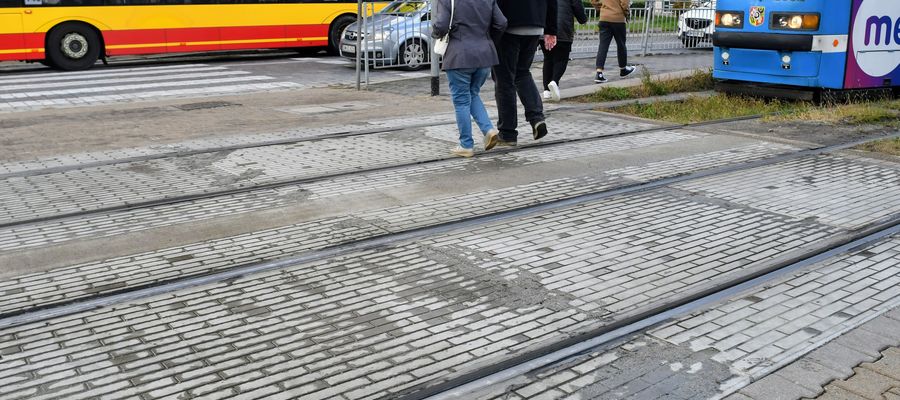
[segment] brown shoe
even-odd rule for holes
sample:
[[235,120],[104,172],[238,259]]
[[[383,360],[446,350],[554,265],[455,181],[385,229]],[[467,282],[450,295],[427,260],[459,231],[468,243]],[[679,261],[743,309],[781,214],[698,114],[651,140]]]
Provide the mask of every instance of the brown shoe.
[[496,146],[500,140],[499,139],[499,133],[496,129],[492,129],[485,134],[484,143],[484,147],[485,151],[490,150]]

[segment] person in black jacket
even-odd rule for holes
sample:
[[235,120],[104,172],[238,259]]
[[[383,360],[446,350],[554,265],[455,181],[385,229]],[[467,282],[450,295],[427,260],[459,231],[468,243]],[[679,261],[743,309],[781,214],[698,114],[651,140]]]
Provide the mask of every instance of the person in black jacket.
[[524,107],[526,120],[531,124],[534,140],[544,137],[547,133],[541,96],[530,71],[539,42],[542,36],[546,47],[551,50],[556,45],[557,23],[557,0],[497,0],[498,5],[508,22],[507,30],[496,40],[499,62],[493,69],[495,82],[495,97],[498,109],[499,146],[515,146],[517,142],[517,94]]
[[560,90],[558,85],[567,68],[575,35],[574,20],[576,19],[581,24],[586,24],[588,20],[582,0],[558,0],[558,10],[557,41],[556,46],[549,50],[542,40],[541,47],[544,56],[543,67],[543,98],[547,100],[560,101]]

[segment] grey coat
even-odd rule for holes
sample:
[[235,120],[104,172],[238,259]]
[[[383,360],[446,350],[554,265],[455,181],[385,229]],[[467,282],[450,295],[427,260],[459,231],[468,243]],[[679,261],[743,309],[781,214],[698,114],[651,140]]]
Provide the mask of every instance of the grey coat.
[[494,0],[455,0],[455,8],[452,25],[450,19],[451,15],[451,0],[439,0],[434,15],[432,27],[432,36],[439,39],[450,30],[450,41],[443,59],[443,69],[477,68],[490,67],[498,63],[498,56],[491,36],[506,29],[507,21]]
[[579,23],[583,24],[587,23],[588,19],[583,5],[582,0],[557,0],[558,12],[558,17],[557,40],[565,42],[573,42],[575,33],[574,24],[573,19],[577,19]]

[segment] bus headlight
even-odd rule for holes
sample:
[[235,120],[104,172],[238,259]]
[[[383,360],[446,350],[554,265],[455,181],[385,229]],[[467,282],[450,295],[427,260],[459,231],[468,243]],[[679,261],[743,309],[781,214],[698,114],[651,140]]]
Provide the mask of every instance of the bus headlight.
[[717,11],[715,18],[715,24],[717,27],[730,28],[735,28],[739,29],[743,27],[743,12],[737,11]]
[[819,29],[820,19],[819,14],[804,14],[782,13],[773,13],[771,25],[771,29],[778,30],[809,30],[813,31]]

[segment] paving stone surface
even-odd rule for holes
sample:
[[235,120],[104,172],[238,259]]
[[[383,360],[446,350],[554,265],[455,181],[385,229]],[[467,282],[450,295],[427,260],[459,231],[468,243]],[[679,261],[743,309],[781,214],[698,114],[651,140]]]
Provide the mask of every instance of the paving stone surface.
[[862,364],[855,368],[853,375],[845,379],[835,381],[825,386],[824,391],[817,399],[859,398],[869,400],[876,400],[900,398],[900,347],[889,347],[879,354],[880,358],[874,362]]
[[[15,393],[3,393],[8,397],[51,397],[86,398],[98,396],[229,396],[271,393],[314,398],[373,398],[453,376],[560,339],[563,335],[602,325],[656,303],[765,264],[772,254],[801,250],[842,230],[816,221],[675,190],[658,190],[585,204],[322,261],[297,266],[39,323],[0,330],[5,348],[0,378],[17,382]],[[821,321],[806,321],[823,332],[896,296],[896,243],[890,242],[866,255],[865,275],[840,284],[848,285],[867,278],[881,279],[866,296],[840,296],[842,303],[814,313]],[[673,325],[680,331],[656,335],[674,345],[690,342],[692,350],[719,351],[712,346],[717,337],[739,334],[723,312],[714,310]],[[804,295],[831,301],[838,292],[830,275],[807,279]],[[759,294],[761,301],[739,300],[739,307],[762,314],[747,319],[787,314],[778,301]],[[730,363],[731,370],[762,365],[758,340],[730,341],[751,355]],[[178,249],[157,264],[201,262],[182,255]],[[807,327],[778,322],[786,338]],[[725,363],[731,347],[710,357],[712,361]],[[828,165],[838,162],[831,156],[811,157]],[[752,169],[732,179],[754,179]],[[641,389],[656,394],[665,387],[656,385]]]
[[[498,154],[475,160],[452,159],[430,165],[418,165],[396,170],[371,172],[272,189],[268,189],[128,211],[113,212],[85,217],[50,221],[17,227],[0,228],[0,250],[19,250],[57,244],[77,239],[107,237],[178,224],[208,220],[223,216],[241,214],[333,198],[370,192],[419,185],[472,169],[489,168],[489,164],[532,164],[535,158],[530,155],[547,151],[523,149],[511,154]],[[796,149],[785,145],[739,141],[720,150],[699,153],[646,164],[642,167],[635,166],[596,171],[575,179],[594,179],[628,182],[643,182],[730,164],[736,164],[783,154]],[[593,154],[572,154],[580,158],[617,152],[648,148],[670,140],[685,141],[703,140],[709,136],[695,132],[678,131],[675,137],[668,133],[648,134],[633,138],[608,139],[603,147],[591,147]]]
[[[630,167],[595,176],[557,179],[437,199],[404,206],[354,213],[338,218],[325,218],[267,230],[94,262],[11,278],[0,281],[0,312],[14,312],[44,304],[69,300],[190,275],[207,273],[250,263],[261,262],[390,232],[395,232],[453,221],[473,216],[472,204],[483,204],[476,213],[497,212],[610,188],[625,182],[617,176],[631,176]],[[650,171],[656,171],[661,175],[681,172],[677,165],[704,166],[702,159],[710,157],[703,155],[699,164],[690,158],[648,166],[640,178],[647,178]],[[716,245],[758,243],[752,231],[739,233],[730,230],[715,233]],[[728,262],[750,262],[762,260],[762,255],[738,248],[727,250]],[[714,268],[722,262],[714,249],[704,249],[701,253],[690,258],[698,264],[706,263]],[[516,157],[515,163],[528,160],[527,150],[497,157]],[[765,254],[774,255],[790,248],[782,243],[774,243],[778,245]],[[614,141],[627,141],[627,138],[616,138],[604,148],[613,152],[618,148]],[[371,189],[375,180],[351,178]],[[697,196],[694,201],[716,204],[716,200]],[[454,169],[444,166],[432,166],[444,173],[452,173]],[[688,248],[683,251],[669,251],[678,256],[690,256]],[[829,230],[818,236],[811,230],[810,238],[815,239],[834,232]],[[828,157],[819,157],[820,162],[829,163],[834,162]],[[794,162],[786,162],[782,168],[795,168]],[[346,192],[355,185],[341,184]],[[740,180],[756,174],[744,172]],[[717,164],[736,160],[719,159]],[[397,182],[408,185],[407,177]],[[458,168],[470,168],[465,164],[458,164]],[[759,172],[768,174],[771,170],[765,169]],[[723,154],[736,155],[733,150]],[[797,195],[805,195],[801,188]],[[800,220],[799,216],[786,216]],[[724,204],[728,208],[736,205]]]
[[[900,352],[895,348],[900,342],[900,331],[881,331],[900,320],[893,318],[900,305],[897,279],[900,272],[900,238],[895,237],[879,244],[811,266],[803,271],[751,290],[708,310],[683,317],[643,334],[634,335],[623,344],[614,344],[496,385],[476,394],[476,399],[683,399],[716,398],[726,395],[728,400],[751,400],[797,399],[818,396],[828,382],[850,376],[854,365],[881,358],[882,343],[893,341],[896,345],[887,349],[879,362],[862,364],[854,370],[866,369],[865,375],[833,383],[821,398],[848,399],[881,390],[879,394],[892,391],[895,374],[900,375]],[[849,342],[858,343],[853,334],[862,330],[879,337],[879,343],[868,343],[868,349],[877,349],[878,358],[863,354],[851,359],[839,351]],[[853,296],[861,282],[868,288],[865,299]],[[748,375],[758,380],[749,385]]]
[[[244,149],[87,168],[32,176],[15,176],[0,180],[8,189],[0,194],[0,223],[13,223],[26,220],[182,196],[209,193],[295,179],[305,179],[449,157],[449,149],[455,141],[453,131],[448,128],[444,139],[424,138],[418,131],[403,131],[327,139]],[[572,117],[555,124],[560,133],[553,135],[559,139],[589,137],[639,128],[647,124],[634,124],[615,119],[598,126],[596,120],[585,116]],[[573,144],[532,154],[531,162],[545,162],[587,155],[599,146],[605,146],[600,141],[578,145]]]

